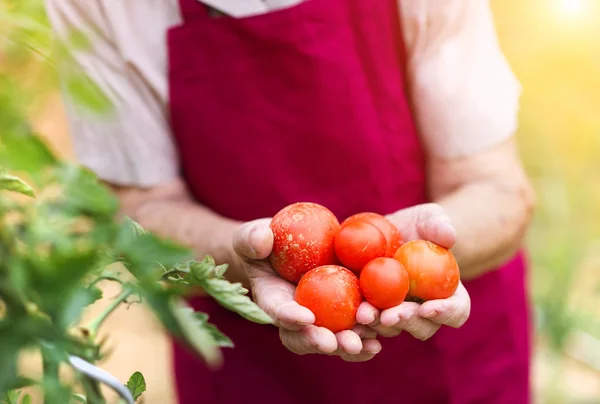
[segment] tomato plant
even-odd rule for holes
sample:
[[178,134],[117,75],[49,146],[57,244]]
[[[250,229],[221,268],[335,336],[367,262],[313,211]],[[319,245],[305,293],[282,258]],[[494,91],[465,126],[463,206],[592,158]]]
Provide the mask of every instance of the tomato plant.
[[409,288],[409,278],[408,273],[400,262],[391,258],[385,257],[381,257],[373,260],[366,264],[360,273],[360,289],[363,296],[370,304],[379,309],[387,309],[398,305],[403,302],[407,295]]
[[273,267],[281,277],[296,284],[304,274],[315,267],[336,263],[333,244],[334,238],[340,227],[338,220],[331,211],[321,205],[313,203],[295,203],[284,208],[273,217],[270,226],[273,232],[274,238],[273,250],[270,256],[270,261]]
[[403,241],[402,235],[398,228],[384,216],[373,212],[362,212],[349,217],[342,223],[342,227],[351,222],[357,220],[365,220],[379,228],[379,229],[385,236],[387,243],[387,248],[385,256],[392,258],[395,253],[402,243]]
[[[100,382],[107,384],[129,400],[138,399],[146,388],[143,376],[136,371],[125,385],[93,366],[107,355],[105,341],[98,338],[98,331],[117,307],[139,301],[148,305],[165,328],[213,367],[222,363],[221,347],[232,347],[234,343],[209,322],[205,313],[195,312],[185,299],[191,289],[200,287],[225,307],[254,322],[271,323],[271,319],[246,296],[247,290],[224,279],[227,264],[217,265],[209,255],[196,261],[192,250],[153,235],[128,218],[118,216],[117,201],[108,189],[88,170],[59,158],[32,129],[29,119],[29,107],[39,101],[43,90],[56,84],[53,50],[58,50],[63,63],[69,63],[68,48],[85,46],[85,39],[74,31],[67,44],[56,43],[46,21],[43,0],[19,0],[0,5],[1,31],[5,41],[0,42],[0,160],[0,256],[0,403],[31,403],[31,396],[22,393],[22,388],[31,386],[43,393],[45,403],[55,404],[86,403],[106,403],[100,388]],[[77,106],[99,114],[110,108],[108,100],[80,70],[73,69],[63,78],[66,90]],[[102,297],[101,282],[114,282],[120,286],[120,293],[99,315],[88,323],[82,323],[83,311]],[[44,374],[34,380],[18,373],[17,361],[21,353],[35,351],[41,354]],[[69,368],[73,377],[67,380],[59,376],[59,368]]]
[[334,332],[350,329],[356,324],[356,314],[359,306],[363,300],[360,290],[358,277],[347,269],[336,265],[328,265],[315,268],[305,274],[297,286],[295,298],[299,304],[311,310],[316,318],[315,325],[324,327]]
[[365,265],[374,258],[385,256],[387,249],[387,242],[385,236],[378,227],[365,220],[354,220],[343,225],[335,237],[334,245],[335,249],[335,254],[342,264],[349,269],[360,272]]
[[402,245],[395,254],[394,258],[400,262],[407,271],[410,279],[409,294],[412,297],[424,300],[444,299],[452,296],[458,287],[460,279],[460,273],[458,265],[453,255],[449,250],[429,241],[421,240],[414,240]]

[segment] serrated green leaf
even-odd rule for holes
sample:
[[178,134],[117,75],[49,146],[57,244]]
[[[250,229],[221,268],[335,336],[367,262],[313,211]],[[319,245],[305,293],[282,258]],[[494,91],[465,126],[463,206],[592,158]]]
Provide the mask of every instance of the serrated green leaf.
[[211,366],[219,366],[222,361],[222,356],[217,343],[213,337],[212,333],[207,330],[195,315],[193,308],[182,302],[174,300],[171,305],[173,314],[176,319],[181,331],[181,335],[186,343],[192,348]]
[[261,324],[273,324],[273,319],[246,295],[248,291],[239,283],[231,283],[224,279],[212,278],[199,282],[203,289],[224,307],[239,314],[243,317],[251,321]]
[[187,248],[168,240],[161,239],[150,233],[148,233],[133,239],[120,238],[121,244],[116,246],[116,250],[123,259],[125,264],[133,275],[137,277],[151,277],[156,278],[160,276],[163,267],[171,267],[176,264],[190,260],[193,256],[193,251]]
[[196,261],[191,263],[190,267],[190,271],[194,278],[198,280],[203,280],[208,278],[213,275],[214,275],[215,271],[215,262],[213,256],[207,255],[200,261]]
[[118,206],[118,202],[116,198],[108,188],[100,183],[98,179],[94,173],[82,167],[74,165],[66,165],[55,171],[56,178],[62,186],[62,204],[60,208],[65,210],[74,211],[79,214],[83,214],[95,216],[103,216],[113,218],[117,212]]
[[78,289],[74,291],[71,297],[65,297],[62,310],[59,311],[60,316],[57,322],[60,328],[66,328],[72,325],[79,320],[86,307],[92,304],[102,298],[102,290],[94,286],[89,288]]
[[219,278],[223,278],[229,266],[227,265],[229,264],[222,264],[217,266],[216,266],[214,270],[214,275]]
[[123,215],[124,217],[125,224],[130,227],[133,231],[136,237],[142,236],[148,233],[141,225],[129,217],[130,216]]
[[74,394],[73,397],[74,401],[78,402],[76,403],[86,404],[87,402],[87,400],[85,396],[81,394]]
[[32,197],[36,196],[33,190],[25,181],[17,177],[9,174],[5,170],[0,170],[0,189],[10,191],[16,192]]
[[146,383],[144,377],[139,371],[132,374],[127,383],[126,386],[133,396],[134,400],[137,400],[146,390]]
[[215,325],[208,322],[209,317],[208,314],[200,312],[196,312],[195,316],[200,325],[206,329],[210,333],[214,340],[220,347],[229,348],[233,348],[234,344],[231,339],[221,332]]

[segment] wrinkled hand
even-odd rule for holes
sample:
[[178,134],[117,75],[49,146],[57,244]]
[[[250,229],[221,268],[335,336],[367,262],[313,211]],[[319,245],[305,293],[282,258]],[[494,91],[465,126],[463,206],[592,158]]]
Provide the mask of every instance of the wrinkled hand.
[[[381,311],[366,302],[361,303],[357,315],[357,320],[359,324],[367,325],[380,335],[388,337],[396,336],[402,331],[408,332],[416,338],[423,340],[429,339],[437,332],[441,325],[457,328],[462,326],[469,317],[471,304],[469,296],[461,281],[455,294],[448,299],[427,301],[422,304],[406,301],[395,307]],[[405,242],[416,239],[428,240],[449,249],[453,247],[456,242],[456,232],[446,212],[439,204],[423,204],[396,212],[387,218],[399,228]]]
[[261,219],[244,224],[234,236],[233,245],[239,259],[238,265],[244,267],[249,278],[252,294],[257,304],[275,320],[275,324],[279,329],[281,341],[289,350],[299,355],[310,354],[318,354],[337,355],[347,361],[357,362],[371,360],[381,349],[381,344],[376,339],[376,330],[361,324],[352,329],[334,333],[325,328],[314,326],[315,316],[309,309],[298,304],[295,300],[295,285],[278,276],[267,260],[273,248],[273,235],[269,225],[271,219]]

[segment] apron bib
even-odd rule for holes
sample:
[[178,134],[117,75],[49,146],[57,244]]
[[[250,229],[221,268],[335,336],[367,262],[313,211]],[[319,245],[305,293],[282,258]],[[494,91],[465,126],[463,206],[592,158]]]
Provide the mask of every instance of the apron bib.
[[[286,205],[302,200],[324,204],[341,219],[358,212],[373,211],[383,214],[426,202],[424,157],[407,98],[404,76],[405,58],[396,0],[308,0],[296,6],[246,18],[213,17],[198,0],[179,0],[184,22],[168,33],[171,124],[181,158],[182,174],[198,202],[231,219],[246,220],[272,216]],[[528,404],[528,325],[521,255],[507,266],[466,285],[473,297],[473,316],[461,330],[444,329],[426,343],[405,335],[382,340],[383,352],[367,363],[346,363],[335,357],[293,354],[281,345],[276,327],[252,324],[206,298],[193,301],[195,307],[208,313],[215,324],[236,343],[234,349],[226,350],[223,370],[211,371],[181,347],[174,345],[175,371],[180,403],[338,403],[395,403],[436,404],[453,403]]]

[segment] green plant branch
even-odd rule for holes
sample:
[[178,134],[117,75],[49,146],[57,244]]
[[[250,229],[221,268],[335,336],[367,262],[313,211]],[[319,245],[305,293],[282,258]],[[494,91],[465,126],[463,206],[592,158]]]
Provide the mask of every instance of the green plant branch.
[[106,319],[121,303],[125,302],[128,297],[133,293],[132,289],[125,287],[117,297],[94,319],[88,324],[87,329],[92,337],[96,336],[99,328]]
[[123,285],[124,282],[118,277],[114,275],[110,274],[103,274],[93,281],[89,286],[89,288],[91,288],[95,286],[100,282],[104,280],[107,280],[116,282],[122,285]]

